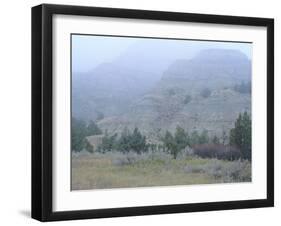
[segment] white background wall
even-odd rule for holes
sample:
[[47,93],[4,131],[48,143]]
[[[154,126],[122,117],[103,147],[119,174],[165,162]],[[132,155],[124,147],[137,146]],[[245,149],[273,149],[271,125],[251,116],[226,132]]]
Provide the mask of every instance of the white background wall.
[[[0,225],[36,225],[40,223],[30,218],[30,198],[31,138],[31,97],[31,50],[31,11],[30,7],[42,3],[42,1],[31,0],[25,1],[1,1],[0,24],[0,107],[0,216]],[[229,225],[277,225],[280,220],[281,208],[281,198],[280,194],[281,180],[281,167],[279,161],[281,156],[279,150],[281,146],[281,106],[278,100],[281,96],[281,82],[279,76],[281,68],[278,64],[281,58],[280,49],[281,32],[280,28],[281,20],[279,0],[256,1],[234,0],[229,1],[221,0],[204,1],[200,0],[161,0],[101,0],[97,1],[83,0],[63,0],[59,1],[46,1],[45,3],[67,4],[80,5],[159,10],[231,15],[275,18],[275,116],[275,165],[276,199],[274,208],[268,208],[197,213],[177,214],[107,219],[60,222],[52,223],[58,225],[123,225],[170,225],[174,224],[181,225]]]

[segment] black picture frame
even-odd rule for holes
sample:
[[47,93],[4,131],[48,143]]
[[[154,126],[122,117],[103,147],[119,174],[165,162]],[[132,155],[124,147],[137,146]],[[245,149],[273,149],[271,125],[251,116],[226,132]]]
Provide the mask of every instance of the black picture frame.
[[[266,207],[270,207],[274,206],[274,20],[266,18],[240,17],[234,16],[211,15],[141,10],[74,6],[43,4],[32,8],[32,218],[42,221],[51,221],[81,219],[115,217],[188,212],[236,209]],[[83,210],[79,210],[55,212],[52,209],[53,196],[52,191],[52,133],[53,125],[52,113],[53,107],[52,80],[52,19],[55,14],[124,18],[188,22],[235,25],[260,26],[267,28],[267,198],[265,199],[200,203],[188,204],[176,204],[153,206]]]

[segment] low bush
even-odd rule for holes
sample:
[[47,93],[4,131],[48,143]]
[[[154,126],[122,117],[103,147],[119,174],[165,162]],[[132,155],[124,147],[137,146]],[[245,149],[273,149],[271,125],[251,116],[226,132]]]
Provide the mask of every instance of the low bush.
[[129,152],[125,154],[116,152],[114,156],[110,156],[112,157],[112,164],[118,166],[128,165],[132,165],[136,163],[141,160],[142,160],[139,155],[134,152]]
[[247,182],[251,181],[251,165],[248,160],[244,161],[239,160],[235,161],[223,162],[223,161],[215,159],[210,159],[207,163],[200,165],[192,165],[192,164],[184,166],[183,171],[186,173],[205,173],[209,175],[214,177],[217,180],[223,182]]
[[147,161],[153,161],[157,160],[163,162],[164,162],[168,161],[172,159],[171,155],[168,154],[160,151],[156,152],[149,152],[138,154],[136,152],[132,151],[127,152],[127,153],[120,152],[114,151],[116,152],[108,152],[103,155],[107,155],[111,160],[113,165],[117,166],[132,165],[140,162]]

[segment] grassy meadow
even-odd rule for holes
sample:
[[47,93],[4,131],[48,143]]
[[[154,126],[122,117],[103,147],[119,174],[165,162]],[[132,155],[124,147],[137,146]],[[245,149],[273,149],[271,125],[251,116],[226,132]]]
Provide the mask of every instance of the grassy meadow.
[[72,159],[72,182],[71,186],[72,190],[104,189],[111,188],[125,188],[136,187],[159,186],[187,185],[198,184],[226,183],[243,182],[251,182],[251,163],[246,160],[240,160],[232,161],[213,159],[205,159],[194,156],[180,156],[176,159],[172,158],[171,155],[164,153],[146,153],[139,155],[135,153],[128,153],[124,154],[119,152],[101,153],[85,153],[73,154]]

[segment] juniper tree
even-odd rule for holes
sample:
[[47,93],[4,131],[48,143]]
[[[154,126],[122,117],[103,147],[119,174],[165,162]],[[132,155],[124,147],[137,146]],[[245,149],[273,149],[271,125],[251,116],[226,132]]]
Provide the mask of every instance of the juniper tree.
[[127,127],[125,127],[122,132],[120,137],[118,141],[118,148],[120,151],[125,153],[130,151],[130,133]]
[[190,146],[188,133],[186,133],[184,129],[180,127],[177,127],[174,136],[168,131],[167,130],[163,140],[164,144],[167,148],[170,153],[173,157],[175,159],[176,159],[180,151],[186,147],[188,144]]
[[200,136],[199,137],[199,144],[204,144],[209,143],[209,139],[208,132],[207,130],[203,130]]
[[191,134],[190,139],[190,145],[193,146],[197,144],[199,144],[200,137],[197,131],[193,131]]
[[116,148],[116,144],[117,140],[116,142],[117,135],[116,133],[110,136],[107,131],[106,131],[102,139],[102,141],[98,148],[98,151],[105,153],[103,152],[111,151]]
[[85,122],[81,120],[77,119],[73,117],[72,119],[71,132],[71,147],[72,151],[79,152],[83,150],[85,146],[85,139],[87,135],[87,128]]
[[130,149],[138,153],[139,155],[142,152],[146,151],[146,137],[142,135],[138,129],[139,128],[135,128],[133,132],[130,136],[129,143]]
[[90,121],[87,127],[87,136],[98,135],[102,134],[102,132],[100,128],[98,127],[94,121]]
[[212,143],[215,144],[220,144],[220,142],[219,138],[215,135],[212,140]]
[[244,112],[243,114],[240,113],[235,123],[235,127],[234,128],[230,130],[230,144],[233,145],[237,146],[242,152],[242,157],[251,161],[251,119],[248,113]]
[[170,152],[174,147],[174,139],[172,134],[170,133],[172,132],[166,131],[165,135],[163,139],[164,148],[165,146],[168,152]]

